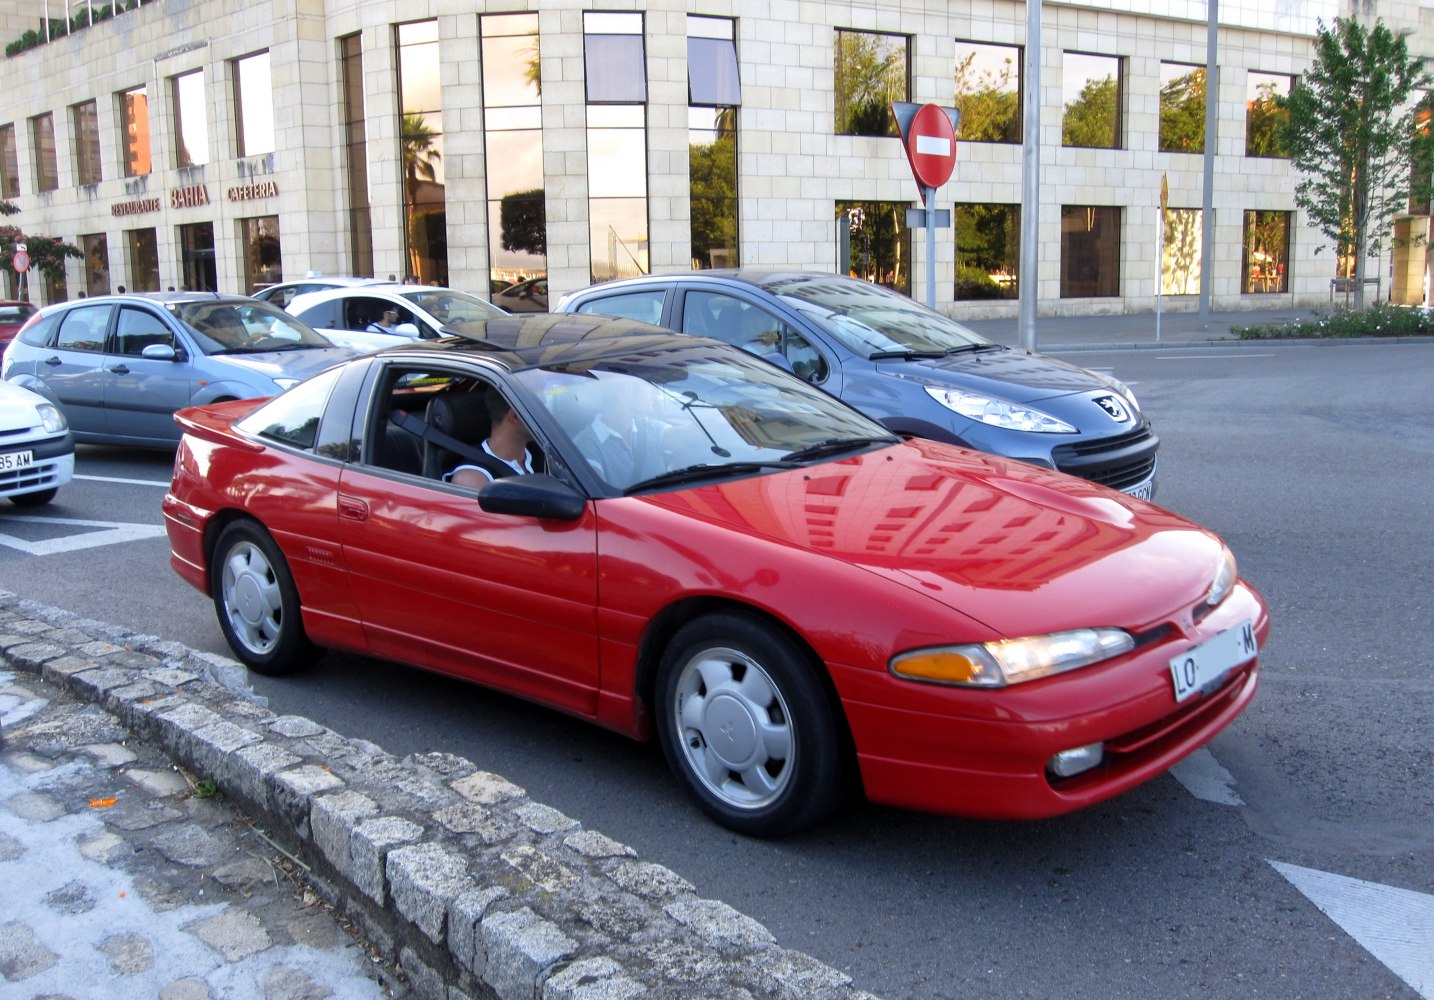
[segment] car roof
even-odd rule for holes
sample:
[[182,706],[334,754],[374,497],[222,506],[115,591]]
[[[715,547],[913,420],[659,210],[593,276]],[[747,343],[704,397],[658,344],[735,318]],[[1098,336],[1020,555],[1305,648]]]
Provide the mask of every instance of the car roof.
[[433,341],[416,341],[381,350],[365,357],[406,357],[435,352],[447,357],[479,357],[514,371],[539,365],[559,364],[610,357],[630,356],[641,352],[705,344],[726,349],[726,345],[629,319],[590,314],[562,314],[528,313],[465,323],[462,334]]
[[124,302],[146,302],[159,305],[190,302],[228,302],[254,304],[257,300],[243,295],[212,292],[176,291],[165,292],[131,292],[92,296],[49,305],[43,311],[48,313],[61,309],[99,303]]

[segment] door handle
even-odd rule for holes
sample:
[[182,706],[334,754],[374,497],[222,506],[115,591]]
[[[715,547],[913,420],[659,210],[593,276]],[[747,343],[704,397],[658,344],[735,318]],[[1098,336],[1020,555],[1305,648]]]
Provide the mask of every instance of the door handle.
[[115,374],[120,375],[128,374],[131,370],[125,364],[121,363],[120,364],[110,367],[110,371]]
[[45,359],[43,363],[52,367],[58,366],[63,362],[56,356],[52,356],[46,359]]
[[338,510],[341,518],[359,522],[366,521],[369,515],[369,508],[366,502],[357,498],[340,495],[338,499]]

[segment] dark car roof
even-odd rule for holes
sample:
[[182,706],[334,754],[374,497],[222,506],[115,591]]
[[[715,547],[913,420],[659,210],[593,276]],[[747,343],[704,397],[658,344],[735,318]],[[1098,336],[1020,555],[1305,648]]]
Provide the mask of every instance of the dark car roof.
[[592,314],[524,314],[467,322],[460,327],[444,328],[455,334],[436,341],[415,341],[376,352],[381,356],[438,350],[451,356],[479,356],[513,370],[544,364],[563,363],[655,350],[689,347],[695,342],[714,343],[638,321]]

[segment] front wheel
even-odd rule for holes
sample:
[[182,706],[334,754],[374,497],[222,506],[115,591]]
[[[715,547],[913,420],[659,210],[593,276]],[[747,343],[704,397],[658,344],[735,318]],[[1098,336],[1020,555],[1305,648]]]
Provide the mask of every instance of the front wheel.
[[58,488],[51,488],[40,491],[16,495],[10,498],[12,503],[17,506],[24,507],[40,506],[50,502],[57,496]]
[[791,638],[753,616],[723,612],[697,619],[680,629],[664,653],[658,680],[656,723],[669,766],[705,812],[729,829],[755,836],[776,836],[794,832],[824,818],[838,805],[846,786],[840,726],[835,709],[808,656]]
[[281,552],[265,530],[251,521],[238,521],[225,528],[216,545],[211,574],[211,593],[221,627],[229,644],[243,663],[255,672],[268,675],[280,675],[293,672],[317,658],[321,651],[311,644],[303,630],[297,589]]

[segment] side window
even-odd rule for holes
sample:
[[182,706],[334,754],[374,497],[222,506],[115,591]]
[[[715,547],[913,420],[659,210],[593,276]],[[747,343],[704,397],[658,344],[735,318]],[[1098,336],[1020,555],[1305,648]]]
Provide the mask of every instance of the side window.
[[21,342],[30,346],[41,347],[48,342],[57,325],[57,318],[54,314],[42,318],[33,325],[28,327],[17,334],[17,339]]
[[596,298],[585,302],[578,306],[576,311],[580,313],[598,314],[626,318],[649,323],[656,324],[660,321],[664,299],[666,294],[665,290],[659,289]]
[[100,306],[78,307],[67,311],[61,319],[55,346],[59,349],[92,352],[101,352],[104,346],[107,327],[113,306]]
[[689,290],[684,299],[682,322],[683,332],[719,339],[788,369],[806,381],[818,382],[826,378],[828,368],[825,359],[807,339],[789,325],[755,304],[724,294]]
[[156,344],[175,346],[173,335],[160,318],[147,310],[128,306],[120,308],[117,330],[117,354],[139,356],[146,347]]
[[305,450],[313,449],[328,399],[343,369],[337,366],[285,392],[238,422],[236,426],[244,432]]
[[341,328],[337,322],[339,301],[331,300],[302,310],[297,316],[299,320],[314,329],[337,329]]

